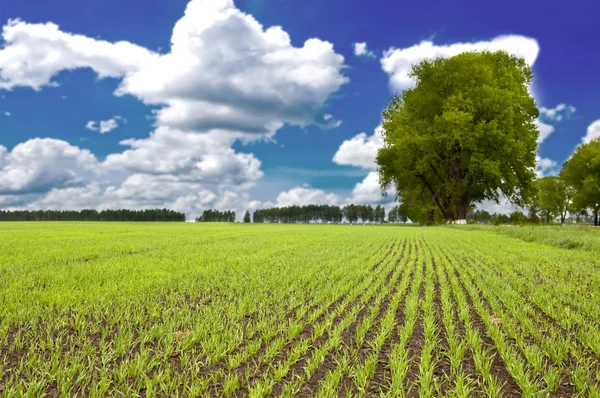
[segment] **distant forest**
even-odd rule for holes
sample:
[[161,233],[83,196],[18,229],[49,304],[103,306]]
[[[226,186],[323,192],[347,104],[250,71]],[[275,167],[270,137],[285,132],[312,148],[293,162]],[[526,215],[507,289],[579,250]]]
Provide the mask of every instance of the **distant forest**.
[[138,210],[128,210],[124,209],[114,210],[103,210],[101,211],[84,209],[79,211],[33,210],[35,211],[8,211],[0,210],[0,221],[169,221],[186,222],[185,214],[166,209]]
[[[378,205],[375,208],[370,205],[357,205],[351,204],[343,207],[328,205],[316,205],[277,207],[266,209],[256,210],[253,215],[253,223],[293,223],[326,222],[341,223],[344,219],[351,223],[357,222],[359,219],[363,222],[375,222],[380,223],[385,221],[385,209]],[[391,214],[396,215],[399,213],[396,207]],[[401,221],[395,218],[389,222]]]
[[233,211],[225,211],[223,212],[218,210],[208,209],[210,210],[205,210],[201,216],[195,219],[196,222],[235,222],[236,218],[236,213]]

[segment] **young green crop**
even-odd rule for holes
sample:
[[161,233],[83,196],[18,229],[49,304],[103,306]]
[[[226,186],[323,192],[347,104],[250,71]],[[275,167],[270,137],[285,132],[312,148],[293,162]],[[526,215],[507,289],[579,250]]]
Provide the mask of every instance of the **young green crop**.
[[[0,397],[41,396],[256,396],[472,396],[599,396],[600,363],[600,260],[594,245],[568,249],[553,243],[565,233],[548,227],[504,234],[488,228],[313,225],[74,223],[0,223]],[[597,231],[578,229],[573,240],[595,242]],[[522,233],[536,239],[513,239]]]

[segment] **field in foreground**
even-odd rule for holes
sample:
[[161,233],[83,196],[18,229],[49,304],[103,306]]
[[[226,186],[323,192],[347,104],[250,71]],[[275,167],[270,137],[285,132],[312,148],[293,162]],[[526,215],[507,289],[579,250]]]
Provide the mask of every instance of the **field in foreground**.
[[295,396],[482,396],[599,396],[600,362],[600,257],[596,250],[568,249],[494,233],[492,229],[308,225],[45,223],[4,223],[0,225],[0,396]]

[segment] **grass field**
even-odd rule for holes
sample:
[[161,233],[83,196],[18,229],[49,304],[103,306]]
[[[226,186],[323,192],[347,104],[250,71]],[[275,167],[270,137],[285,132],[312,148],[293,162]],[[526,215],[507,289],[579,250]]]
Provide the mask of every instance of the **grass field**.
[[1,223],[0,228],[0,396],[291,396],[307,397],[362,396],[565,396],[600,397],[600,257],[594,244],[598,231],[580,230],[565,237],[585,245],[555,245],[554,229],[500,233],[494,228],[285,225],[112,223]]

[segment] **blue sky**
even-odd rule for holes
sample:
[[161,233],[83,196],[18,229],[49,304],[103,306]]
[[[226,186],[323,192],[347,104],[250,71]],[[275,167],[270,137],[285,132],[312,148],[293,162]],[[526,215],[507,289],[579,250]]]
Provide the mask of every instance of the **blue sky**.
[[316,203],[387,203],[380,196],[372,160],[381,139],[374,133],[389,95],[411,85],[403,77],[408,64],[427,58],[453,55],[461,49],[501,48],[527,59],[536,74],[532,91],[541,110],[538,174],[553,174],[578,144],[600,134],[600,72],[598,3],[593,1],[555,2],[520,1],[400,2],[331,1],[215,0],[125,2],[121,1],[0,1],[0,24],[4,27],[0,45],[0,208],[170,207],[193,216],[211,206],[241,211],[265,206]]

